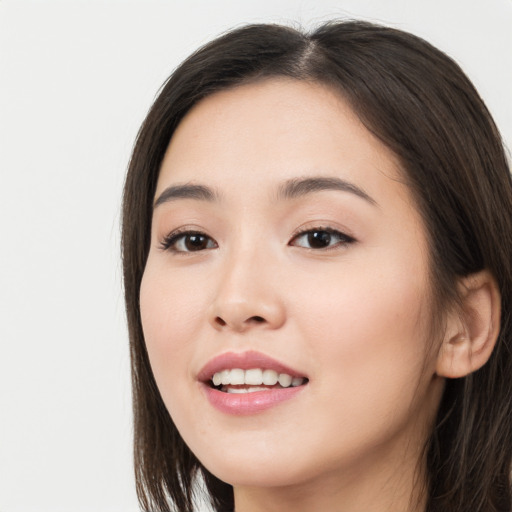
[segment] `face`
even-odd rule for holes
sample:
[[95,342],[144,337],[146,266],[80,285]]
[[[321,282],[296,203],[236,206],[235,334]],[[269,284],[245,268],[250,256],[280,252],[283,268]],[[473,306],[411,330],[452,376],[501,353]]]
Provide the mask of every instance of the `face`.
[[156,190],[150,250],[140,292],[142,322],[150,361],[161,395],[180,434],[205,467],[221,479],[237,486],[286,486],[379,467],[403,456],[407,446],[420,446],[425,427],[437,407],[440,392],[434,376],[435,362],[428,352],[430,308],[428,250],[424,227],[408,188],[402,183],[398,160],[365,128],[340,95],[322,85],[282,79],[246,85],[210,96],[197,105],[178,126],[165,155]]

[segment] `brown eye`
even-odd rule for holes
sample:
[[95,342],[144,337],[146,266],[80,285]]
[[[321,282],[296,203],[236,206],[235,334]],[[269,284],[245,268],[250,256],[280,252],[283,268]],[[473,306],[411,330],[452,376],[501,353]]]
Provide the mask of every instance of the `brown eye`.
[[206,236],[198,234],[190,234],[192,235],[187,235],[183,237],[183,244],[187,251],[199,251],[208,248],[208,244],[209,240]]
[[331,242],[331,238],[332,238],[330,233],[326,231],[314,231],[307,234],[307,239],[308,243],[311,248],[319,249],[324,248],[329,246]]
[[290,245],[319,250],[332,248],[338,246],[346,245],[355,241],[353,238],[336,230],[328,229],[313,229],[311,230],[305,231],[295,236],[290,243]]
[[162,248],[166,250],[185,253],[190,252],[196,252],[214,248],[218,247],[217,246],[213,239],[203,233],[197,232],[182,232],[169,235],[162,243]]

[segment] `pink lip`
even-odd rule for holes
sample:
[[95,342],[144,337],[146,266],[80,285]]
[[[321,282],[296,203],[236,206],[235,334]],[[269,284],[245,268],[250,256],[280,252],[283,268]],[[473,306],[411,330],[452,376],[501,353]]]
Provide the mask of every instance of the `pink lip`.
[[206,395],[209,401],[215,408],[224,413],[232,415],[247,415],[259,413],[290,399],[304,390],[308,386],[302,385],[303,386],[267,390],[241,394],[232,394],[220,391],[210,387],[207,384],[201,383],[202,390]]
[[265,391],[240,394],[234,394],[223,392],[211,387],[209,382],[214,373],[227,369],[238,368],[246,370],[253,368],[271,369],[279,373],[286,373],[294,377],[306,377],[305,375],[263,354],[253,351],[240,353],[229,352],[216,357],[208,362],[198,374],[198,378],[202,390],[211,404],[221,412],[233,415],[251,415],[266,410],[292,398],[305,389],[306,385],[284,388],[275,388]]

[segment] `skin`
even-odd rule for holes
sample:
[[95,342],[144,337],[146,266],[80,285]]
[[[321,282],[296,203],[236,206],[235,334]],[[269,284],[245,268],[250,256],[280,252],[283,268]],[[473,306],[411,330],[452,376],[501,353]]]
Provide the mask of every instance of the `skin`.
[[[182,198],[163,202],[154,208],[151,247],[140,291],[142,323],[150,361],[161,395],[183,439],[209,471],[234,486],[236,512],[324,510],[346,512],[412,511],[424,509],[422,450],[442,393],[444,379],[437,374],[439,340],[429,339],[431,312],[428,247],[424,226],[409,190],[401,181],[401,169],[394,155],[366,129],[340,95],[321,84],[275,79],[246,85],[208,97],[188,113],[173,136],[161,168],[155,200],[171,185],[200,184],[215,190],[218,199]],[[243,352],[247,350],[261,351],[308,376],[309,384],[292,399],[252,416],[235,416],[222,413],[208,403],[196,375],[211,358],[226,352]],[[371,202],[350,191],[322,190],[294,198],[278,198],[279,187],[288,180],[308,177],[340,178],[356,186],[371,198]],[[211,241],[203,250],[184,252],[184,238],[173,249],[162,249],[165,237],[179,229],[203,232]],[[345,234],[355,240],[313,250],[301,231],[329,228]]]

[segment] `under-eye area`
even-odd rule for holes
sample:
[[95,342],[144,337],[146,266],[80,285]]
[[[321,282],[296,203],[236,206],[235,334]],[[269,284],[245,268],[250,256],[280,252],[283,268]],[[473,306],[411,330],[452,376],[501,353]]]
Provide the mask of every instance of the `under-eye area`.
[[245,370],[237,368],[232,369],[226,369],[215,373],[207,383],[213,388],[226,393],[248,393],[262,391],[268,391],[272,389],[281,389],[306,385],[309,381],[306,377],[300,376],[295,376],[285,373],[280,373],[271,369],[254,368]]

